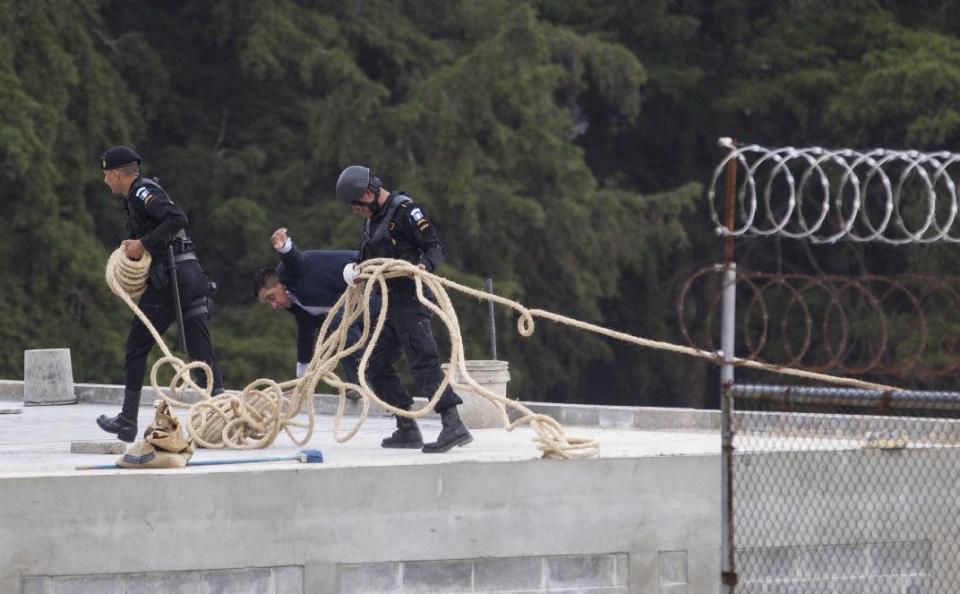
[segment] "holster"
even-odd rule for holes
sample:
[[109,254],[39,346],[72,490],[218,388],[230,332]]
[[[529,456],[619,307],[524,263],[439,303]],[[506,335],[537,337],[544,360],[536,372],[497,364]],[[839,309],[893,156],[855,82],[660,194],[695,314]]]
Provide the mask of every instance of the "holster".
[[195,299],[185,306],[183,315],[184,319],[189,319],[199,315],[205,315],[208,320],[213,317],[214,307],[213,295],[217,292],[217,284],[213,281],[208,281],[207,293],[205,296]]
[[148,278],[148,282],[154,289],[159,291],[164,289],[169,285],[170,281],[169,269],[168,268],[161,258],[154,258],[151,265]]
[[207,315],[208,319],[212,319],[214,312],[214,301],[213,297],[216,293],[218,288],[217,283],[211,280],[208,283],[208,294],[206,299],[207,305]]

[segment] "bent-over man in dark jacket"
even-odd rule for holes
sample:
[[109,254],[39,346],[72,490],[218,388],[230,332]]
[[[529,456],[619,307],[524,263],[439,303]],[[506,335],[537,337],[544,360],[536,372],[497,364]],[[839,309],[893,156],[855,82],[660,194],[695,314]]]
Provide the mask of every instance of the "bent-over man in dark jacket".
[[[279,228],[271,235],[271,243],[282,261],[276,269],[262,269],[255,274],[254,293],[259,302],[270,304],[274,309],[284,309],[295,317],[297,326],[297,349],[296,376],[302,378],[313,356],[318,332],[331,308],[348,287],[343,275],[344,268],[358,258],[358,252],[347,250],[337,251],[299,250],[285,228]],[[358,383],[359,352],[341,361],[344,378],[351,383]],[[359,323],[355,323],[348,331],[348,344],[352,344],[361,338]],[[357,398],[355,393],[348,391],[348,397]]]

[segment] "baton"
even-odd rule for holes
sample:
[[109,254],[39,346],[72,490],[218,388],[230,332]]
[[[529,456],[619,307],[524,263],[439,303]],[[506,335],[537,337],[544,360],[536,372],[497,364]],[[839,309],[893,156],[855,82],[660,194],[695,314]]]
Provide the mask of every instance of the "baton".
[[178,347],[183,354],[187,352],[185,337],[185,330],[180,298],[176,264],[172,244],[168,243],[167,248],[171,279],[178,331]]

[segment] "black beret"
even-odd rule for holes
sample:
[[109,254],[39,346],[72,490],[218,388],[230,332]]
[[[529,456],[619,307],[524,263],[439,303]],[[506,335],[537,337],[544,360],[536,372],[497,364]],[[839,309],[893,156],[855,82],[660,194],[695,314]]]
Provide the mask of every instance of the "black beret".
[[100,166],[102,170],[109,170],[113,169],[136,162],[138,165],[142,162],[141,158],[135,151],[128,147],[124,146],[116,146],[105,151],[101,157],[100,162]]

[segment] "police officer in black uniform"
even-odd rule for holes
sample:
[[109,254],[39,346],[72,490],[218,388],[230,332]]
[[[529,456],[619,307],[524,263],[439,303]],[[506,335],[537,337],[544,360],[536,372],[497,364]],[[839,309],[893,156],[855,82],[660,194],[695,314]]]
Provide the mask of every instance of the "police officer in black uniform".
[[[137,260],[148,250],[152,258],[146,289],[137,304],[159,333],[163,333],[176,318],[176,312],[169,259],[168,245],[172,246],[188,352],[191,358],[206,362],[213,371],[213,396],[223,392],[222,378],[212,345],[208,324],[212,284],[199,262],[192,243],[185,232],[187,217],[154,179],[142,177],[139,170],[141,157],[129,147],[119,146],[108,149],[101,157],[100,164],[105,183],[115,195],[123,197],[129,239],[122,242],[127,257]],[[148,355],[154,344],[153,337],[139,318],[134,317],[125,346],[125,396],[120,414],[111,418],[101,415],[96,422],[106,432],[116,434],[121,441],[133,442],[137,434],[137,420]]]
[[[443,248],[435,230],[423,210],[404,191],[388,192],[367,167],[355,165],[342,170],[336,185],[336,200],[351,206],[354,213],[365,218],[359,261],[384,257],[406,260],[427,271],[433,271],[443,260]],[[385,325],[369,361],[367,379],[378,395],[394,406],[408,411],[414,402],[404,388],[393,365],[404,353],[422,394],[433,395],[443,378],[437,346],[430,328],[432,311],[418,301],[413,278],[394,278],[387,281],[389,294]],[[421,448],[424,453],[439,453],[470,443],[473,438],[459,416],[457,406],[463,402],[448,385],[435,406],[442,419],[442,429],[437,441],[424,445],[416,420],[397,416],[397,431],[381,442],[384,448]],[[356,275],[356,264],[348,264],[344,271],[344,278],[352,283]]]

